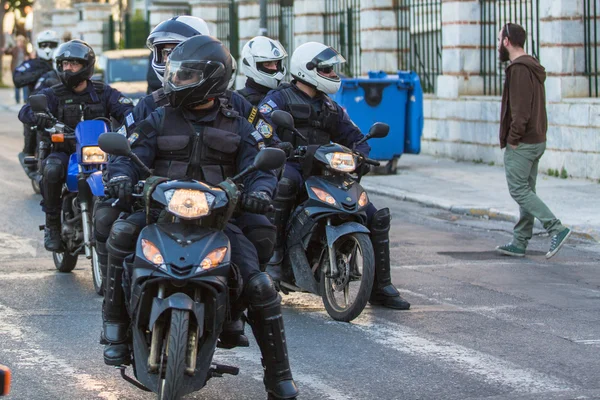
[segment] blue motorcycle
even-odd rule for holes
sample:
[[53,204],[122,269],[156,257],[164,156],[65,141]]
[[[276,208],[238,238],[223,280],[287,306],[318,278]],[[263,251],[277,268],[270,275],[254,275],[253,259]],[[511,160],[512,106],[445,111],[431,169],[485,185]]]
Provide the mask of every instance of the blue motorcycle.
[[[91,259],[92,273],[95,290],[98,294],[103,294],[103,277],[105,272],[101,270],[93,238],[93,229],[92,225],[94,206],[98,198],[104,196],[104,187],[102,177],[102,172],[106,166],[108,155],[98,147],[98,139],[101,134],[110,131],[109,121],[98,119],[94,120],[81,121],[74,130],[55,120],[54,126],[45,130],[47,134],[44,140],[50,148],[59,143],[66,144],[75,150],[70,156],[65,184],[62,191],[61,234],[63,245],[61,250],[52,252],[55,266],[59,272],[70,272],[75,268],[79,254],[85,254],[86,259]],[[29,102],[34,113],[43,113],[50,114],[47,107],[47,98],[43,95],[34,95],[29,97]]]

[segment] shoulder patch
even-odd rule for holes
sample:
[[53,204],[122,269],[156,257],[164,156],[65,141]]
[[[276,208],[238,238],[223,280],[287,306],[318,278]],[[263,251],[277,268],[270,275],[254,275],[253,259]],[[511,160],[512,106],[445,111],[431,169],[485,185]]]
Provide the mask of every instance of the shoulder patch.
[[251,134],[254,139],[259,143],[263,142],[263,137],[258,131],[254,130]]
[[262,119],[260,119],[257,124],[256,127],[257,131],[265,138],[267,139],[271,138],[273,133],[273,129],[271,125],[269,123]]
[[273,108],[277,108],[277,104],[272,100],[268,100],[266,104],[270,105]]
[[139,137],[139,135],[136,131],[129,136],[128,141],[130,145],[134,143]]
[[120,96],[118,100],[119,103],[124,104],[133,104],[132,100],[129,98],[124,96]]
[[259,112],[260,112],[265,115],[266,115],[273,111],[273,106],[272,108],[269,104],[265,103],[266,104],[262,104],[259,108]]
[[122,125],[116,132],[124,136],[127,136],[126,128],[125,125]]
[[127,127],[128,127],[132,126],[135,122],[135,120],[132,113],[131,112],[126,115],[126,121]]

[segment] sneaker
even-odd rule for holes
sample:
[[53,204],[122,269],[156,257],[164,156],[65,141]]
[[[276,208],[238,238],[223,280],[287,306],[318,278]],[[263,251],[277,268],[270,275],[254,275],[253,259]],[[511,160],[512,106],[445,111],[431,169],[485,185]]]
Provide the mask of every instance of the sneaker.
[[565,228],[564,230],[557,234],[552,237],[551,245],[546,257],[548,259],[552,257],[559,251],[562,246],[566,241],[572,232],[569,228]]
[[504,255],[518,257],[524,257],[525,255],[525,249],[520,248],[515,246],[511,243],[501,246],[497,246],[496,249],[497,252]]

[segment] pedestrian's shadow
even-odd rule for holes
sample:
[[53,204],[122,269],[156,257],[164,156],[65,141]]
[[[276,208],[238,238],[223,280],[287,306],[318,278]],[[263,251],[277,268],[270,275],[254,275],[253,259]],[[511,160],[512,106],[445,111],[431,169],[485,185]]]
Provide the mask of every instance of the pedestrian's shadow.
[[[494,249],[489,251],[477,252],[438,252],[437,254],[444,256],[448,256],[454,259],[463,260],[470,260],[474,261],[479,260],[496,260],[500,259],[517,258],[513,257],[504,255],[497,253]],[[545,255],[545,252],[528,250],[526,254],[528,256],[538,256]]]

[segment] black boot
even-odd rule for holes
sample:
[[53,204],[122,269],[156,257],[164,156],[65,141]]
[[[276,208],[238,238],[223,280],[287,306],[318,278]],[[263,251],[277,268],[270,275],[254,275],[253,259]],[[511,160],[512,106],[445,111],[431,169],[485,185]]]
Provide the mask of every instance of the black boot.
[[389,234],[391,218],[388,207],[375,212],[370,228],[371,232],[371,239],[374,251],[375,259],[375,277],[373,287],[369,301],[373,305],[381,305],[390,308],[402,310],[408,310],[410,307],[410,303],[403,299],[398,291],[391,282],[389,243]]
[[104,360],[107,365],[129,365],[131,360],[129,347],[127,343],[127,334],[129,326],[129,320],[125,306],[125,302],[122,286],[123,262],[125,254],[122,257],[116,256],[111,252],[108,256],[108,265],[105,283],[103,310],[103,338],[106,342],[104,353]]
[[281,280],[281,265],[283,261],[285,253],[286,227],[294,204],[294,200],[297,192],[296,185],[293,181],[287,178],[283,177],[278,184],[277,194],[273,201],[273,211],[267,215],[271,223],[276,227],[277,231],[276,241],[273,255],[267,266],[266,271],[276,282]]
[[219,337],[219,341],[216,347],[229,349],[237,347],[249,347],[249,341],[247,337],[244,333],[245,326],[243,310],[244,311],[243,306],[232,305],[232,307],[230,319],[224,322],[223,329]]
[[273,287],[269,277],[256,276],[251,278],[247,285],[256,287],[255,291],[262,300],[258,303],[251,304],[248,309],[248,320],[261,351],[264,374],[264,383],[270,399],[295,399],[299,392],[293,379],[289,363],[284,325],[281,310],[281,298]]
[[59,251],[62,249],[61,228],[61,218],[60,214],[50,214],[46,213],[46,222],[44,232],[44,246],[47,251]]

